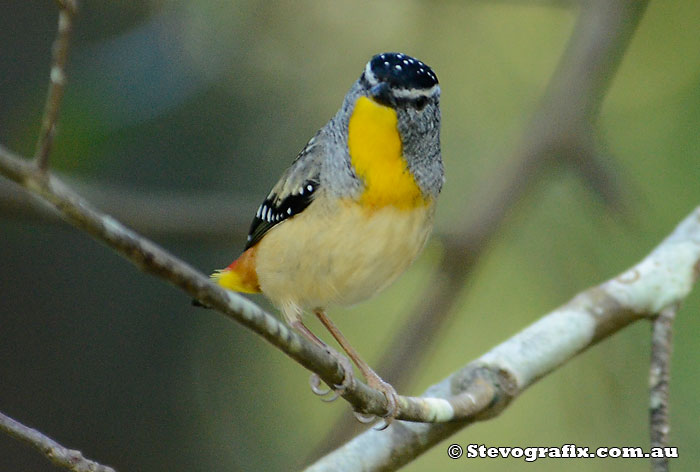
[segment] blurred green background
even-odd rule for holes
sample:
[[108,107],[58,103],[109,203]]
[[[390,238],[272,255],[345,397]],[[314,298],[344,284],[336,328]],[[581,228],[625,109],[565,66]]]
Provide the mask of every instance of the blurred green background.
[[[309,137],[332,116],[369,57],[381,51],[403,51],[432,65],[442,82],[443,150],[448,179],[438,210],[438,232],[465,218],[464,211],[496,182],[516,149],[571,34],[578,13],[575,2],[478,1],[286,2],[242,1],[99,1],[82,3],[69,64],[69,81],[51,165],[72,180],[117,189],[115,195],[191,195],[194,202],[212,195],[244,203],[249,216]],[[186,295],[137,269],[69,225],[44,222],[19,211],[0,218],[0,410],[97,460],[125,471],[297,470],[340,417],[351,414],[343,401],[325,405],[309,392],[307,372],[251,333],[214,312],[192,308]],[[414,382],[403,393],[415,395],[587,287],[603,281],[639,260],[700,202],[700,3],[693,0],[650,3],[604,102],[598,124],[607,166],[615,171],[629,206],[623,218],[607,209],[575,174],[559,168],[544,172],[537,186],[512,210],[471,277],[454,316],[416,370]],[[530,388],[497,419],[469,427],[407,466],[405,470],[643,471],[649,468],[647,460],[476,460],[449,461],[445,448],[451,443],[499,446],[648,446],[647,401],[650,324],[639,322],[597,346]],[[0,16],[0,142],[19,153],[31,156],[39,127],[57,15],[53,2],[7,0]],[[698,470],[700,417],[697,335],[700,324],[700,290],[694,291],[680,311],[676,324],[671,390],[672,444],[679,447],[680,458],[672,462],[673,471]],[[409,272],[382,295],[353,309],[333,310],[331,316],[371,365],[420,294],[443,249],[436,238]],[[163,246],[205,272],[225,266],[239,254],[247,226],[233,221],[229,237],[158,233],[153,236]],[[0,434],[0,471],[55,470],[38,453]]]

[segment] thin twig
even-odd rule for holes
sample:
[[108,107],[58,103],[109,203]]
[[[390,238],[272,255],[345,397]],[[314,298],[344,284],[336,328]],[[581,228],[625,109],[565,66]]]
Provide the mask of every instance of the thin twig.
[[[678,307],[677,305],[672,305],[661,311],[653,321],[652,328],[652,344],[649,383],[650,387],[650,398],[649,411],[651,447],[667,447],[670,429],[669,406],[670,365],[672,350],[672,326]],[[652,472],[668,472],[669,466],[667,457],[651,457]]]
[[57,33],[52,48],[52,60],[48,93],[44,109],[41,128],[35,151],[35,162],[38,169],[44,173],[47,169],[51,150],[56,129],[56,125],[61,102],[64,93],[66,81],[66,67],[73,24],[73,18],[77,11],[77,5],[76,0],[55,0],[59,8]]
[[9,435],[30,445],[44,454],[50,461],[56,465],[75,472],[116,472],[113,468],[85,458],[80,451],[69,449],[42,433],[32,428],[26,426],[0,412],[0,429]]

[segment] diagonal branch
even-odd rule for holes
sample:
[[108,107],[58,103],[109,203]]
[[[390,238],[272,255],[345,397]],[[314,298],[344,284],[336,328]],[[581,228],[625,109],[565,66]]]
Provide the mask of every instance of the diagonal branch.
[[0,412],[0,429],[11,436],[24,442],[34,447],[44,454],[50,461],[56,465],[75,472],[116,472],[113,468],[98,463],[84,457],[80,451],[69,449],[40,432],[24,425]]
[[37,168],[42,171],[46,171],[53,142],[61,101],[65,90],[66,76],[65,68],[67,61],[71,35],[73,27],[73,18],[77,11],[77,5],[76,0],[56,0],[59,7],[58,26],[52,49],[52,60],[49,87],[42,120],[41,128],[35,151],[35,160]]

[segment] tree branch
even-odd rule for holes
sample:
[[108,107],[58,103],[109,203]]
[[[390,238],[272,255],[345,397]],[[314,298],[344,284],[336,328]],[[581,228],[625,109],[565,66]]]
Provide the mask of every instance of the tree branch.
[[529,386],[592,345],[639,319],[652,316],[678,304],[689,294],[693,284],[700,275],[700,205],[676,227],[673,232],[642,261],[620,275],[579,294],[566,304],[542,318],[460,370],[427,389],[423,396],[438,398],[449,398],[452,405],[469,399],[469,392],[478,383],[481,390],[494,392],[493,399],[486,408],[472,414],[463,421],[444,424],[424,424],[395,422],[385,431],[369,430],[321,459],[306,470],[314,472],[344,470],[384,471],[395,470],[462,428],[476,421],[494,417]]
[[55,0],[59,7],[58,26],[53,48],[49,87],[42,120],[42,124],[35,152],[36,167],[42,171],[46,171],[53,142],[60,105],[64,92],[66,80],[65,68],[67,61],[71,34],[73,27],[73,18],[77,10],[76,0]]
[[42,433],[26,426],[0,412],[0,429],[9,435],[30,445],[41,452],[54,464],[72,471],[79,472],[115,472],[115,469],[98,463],[84,457],[80,451],[68,449]]
[[[678,307],[677,305],[671,305],[662,310],[653,321],[652,328],[652,346],[649,382],[650,388],[650,398],[649,411],[651,446],[656,447],[668,446],[668,439],[670,431],[669,406],[670,365],[672,349],[672,326]],[[652,457],[651,460],[653,472],[667,472],[669,468],[667,457]],[[695,268],[700,271],[700,264]]]

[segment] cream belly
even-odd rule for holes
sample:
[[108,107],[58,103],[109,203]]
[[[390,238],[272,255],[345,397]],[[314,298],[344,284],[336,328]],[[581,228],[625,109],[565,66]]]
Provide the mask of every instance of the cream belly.
[[351,201],[340,201],[328,208],[323,200],[315,200],[305,211],[273,228],[259,243],[255,263],[259,284],[263,293],[282,310],[289,322],[300,318],[303,311],[335,305],[350,305],[369,298],[389,285],[412,263],[421,251],[431,231],[434,208],[432,202],[406,211],[390,206],[369,210]]

